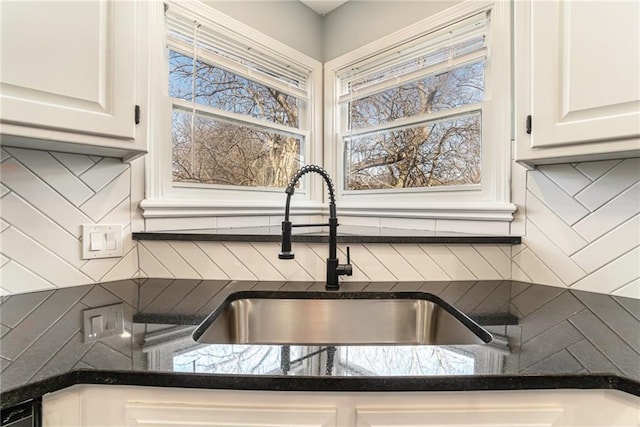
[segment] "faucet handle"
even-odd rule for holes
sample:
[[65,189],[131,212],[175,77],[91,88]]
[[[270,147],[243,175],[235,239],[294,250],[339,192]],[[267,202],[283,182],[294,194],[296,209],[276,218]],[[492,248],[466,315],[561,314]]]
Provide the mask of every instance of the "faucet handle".
[[354,273],[353,272],[352,266],[350,260],[350,248],[346,246],[347,256],[347,260],[346,264],[338,264],[336,269],[337,275],[343,275],[350,276]]

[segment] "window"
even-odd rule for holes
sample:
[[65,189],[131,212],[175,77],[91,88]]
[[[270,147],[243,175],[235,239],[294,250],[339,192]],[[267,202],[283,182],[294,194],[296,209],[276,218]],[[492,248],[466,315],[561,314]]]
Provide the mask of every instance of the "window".
[[381,215],[438,218],[510,220],[515,207],[509,203],[508,187],[510,151],[509,20],[503,4],[465,2],[403,31],[326,63],[325,94],[333,106],[329,134],[325,135],[325,142],[335,165],[333,171],[340,185],[341,212],[370,216],[374,211]]
[[[221,218],[251,217],[247,225],[272,225],[269,217],[282,216],[283,202],[282,190],[299,166],[313,163],[325,166],[337,184],[340,216],[511,221],[515,206],[510,203],[511,130],[510,23],[509,2],[477,1],[460,3],[443,12],[329,62],[324,65],[199,2],[169,2],[164,10],[154,2],[158,17],[152,28],[162,37],[161,55],[152,55],[152,69],[158,70],[151,101],[159,112],[153,116],[152,149],[148,158],[147,200],[142,201],[147,230],[159,229],[223,227]],[[303,183],[292,201],[295,213],[309,218],[324,214],[322,181],[313,179]]]
[[[172,176],[174,182],[213,184],[236,186],[269,187],[285,187],[289,179],[300,167],[307,133],[299,130],[299,116],[305,102],[295,97],[212,65],[171,50],[170,89],[172,97]],[[258,121],[266,121],[279,127],[263,124]]]
[[[147,218],[170,216],[174,217],[231,215],[275,214],[283,210],[283,191],[293,174],[304,164],[321,161],[321,127],[320,116],[322,71],[320,63],[200,3],[168,2],[162,11],[156,10],[157,17],[156,27],[163,30],[162,59],[153,66],[165,77],[161,95],[155,94],[154,105],[167,106],[155,121],[157,141],[148,163],[153,184],[148,187],[149,198],[141,203]],[[321,200],[311,201],[311,192],[303,182],[299,192],[308,205],[321,211]]]
[[481,123],[486,47],[487,12],[483,12],[452,27],[448,27],[438,32],[399,47],[362,62],[354,64],[339,72],[340,92],[339,105],[343,128],[345,183],[345,190],[387,189],[468,185],[480,184],[481,178]]
[[172,178],[174,182],[256,187],[285,187],[289,179],[300,167],[309,133],[306,128],[309,120],[304,117],[307,111],[309,70],[289,65],[278,58],[266,57],[252,46],[237,40],[226,38],[213,26],[199,22],[198,17],[171,3],[167,12],[167,42],[169,50],[169,94],[172,100]]

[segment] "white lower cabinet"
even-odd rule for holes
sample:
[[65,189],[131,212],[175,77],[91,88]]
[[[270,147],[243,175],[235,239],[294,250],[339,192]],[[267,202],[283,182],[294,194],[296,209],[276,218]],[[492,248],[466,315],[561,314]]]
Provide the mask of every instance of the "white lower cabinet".
[[325,427],[336,426],[336,407],[310,406],[286,406],[274,405],[269,407],[263,406],[257,406],[259,402],[231,405],[172,403],[134,402],[125,405],[126,418],[127,426],[159,426],[176,427],[188,425],[209,426],[222,426],[271,427],[275,425],[319,427]]
[[415,408],[371,408],[357,407],[357,427],[426,426],[485,426],[536,427],[562,425],[554,423],[563,415],[563,408],[555,405],[543,406],[532,406],[502,405],[497,404],[493,406],[486,406],[478,407],[457,405],[434,407],[426,407],[417,404]]
[[283,426],[328,427],[418,426],[465,427],[540,427],[549,426],[560,427],[577,426],[640,427],[640,398],[614,390],[547,390],[525,391],[443,392],[286,392],[184,389],[126,386],[79,385],[45,396],[43,400],[43,427],[120,427],[127,426],[170,427],[204,426],[265,427]]

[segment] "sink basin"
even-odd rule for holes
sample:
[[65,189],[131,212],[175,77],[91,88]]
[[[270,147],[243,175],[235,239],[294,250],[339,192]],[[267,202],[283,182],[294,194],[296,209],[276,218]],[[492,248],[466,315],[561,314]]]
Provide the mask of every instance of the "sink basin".
[[435,295],[419,292],[338,292],[278,292],[244,291],[232,294],[193,332],[193,339],[199,343],[220,344],[339,345],[454,345],[487,343],[492,340],[491,334],[465,315]]

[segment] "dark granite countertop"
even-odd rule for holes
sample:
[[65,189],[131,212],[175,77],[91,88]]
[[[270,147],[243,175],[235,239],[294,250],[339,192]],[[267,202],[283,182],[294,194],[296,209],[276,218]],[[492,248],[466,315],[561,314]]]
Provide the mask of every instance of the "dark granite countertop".
[[333,392],[420,392],[461,391],[514,390],[566,389],[611,389],[618,390],[640,397],[640,383],[632,380],[613,375],[594,374],[586,375],[526,375],[462,376],[454,379],[439,377],[352,377],[348,378],[324,377],[243,376],[231,375],[210,375],[186,373],[152,372],[145,373],[125,371],[76,370],[12,390],[2,394],[2,408],[7,408],[46,394],[78,384],[107,385],[124,385],[222,390]]
[[[521,244],[521,236],[504,236],[469,234],[449,232],[439,232],[424,230],[419,230],[340,225],[338,229],[339,243],[387,243],[458,244]],[[228,228],[224,229],[210,229],[138,232],[133,233],[133,240],[179,240],[202,241],[231,241],[254,242],[279,242],[281,238],[281,226]],[[328,230],[324,228],[313,228],[299,227],[293,229],[293,241],[308,243],[328,243]]]
[[[494,340],[488,344],[434,346],[330,346],[202,345],[194,342],[191,335],[197,324],[216,308],[233,292],[249,290],[264,291],[296,291],[318,289],[318,283],[233,282],[196,280],[145,279],[114,282],[2,297],[0,306],[2,379],[0,401],[3,408],[75,384],[113,384],[222,389],[311,391],[413,391],[555,389],[615,389],[640,396],[640,300],[509,281],[435,282],[411,283],[411,290],[437,295],[476,321],[493,335]],[[82,310],[112,304],[124,304],[127,336],[113,336],[86,343],[83,338]],[[360,291],[380,291],[380,283],[361,283]],[[389,291],[408,290],[409,283],[388,284]]]

